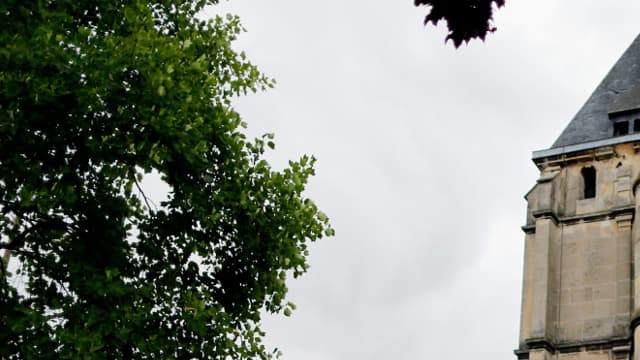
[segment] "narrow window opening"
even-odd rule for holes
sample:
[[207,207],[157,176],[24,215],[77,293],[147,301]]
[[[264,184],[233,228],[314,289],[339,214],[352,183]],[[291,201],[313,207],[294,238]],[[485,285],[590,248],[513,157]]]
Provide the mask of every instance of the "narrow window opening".
[[640,119],[636,119],[634,120],[633,129],[634,133],[636,132],[640,132]]
[[584,199],[594,198],[596,194],[596,172],[594,167],[584,167],[581,171],[583,179],[584,185]]
[[[614,123],[614,136],[618,136],[627,135],[629,132],[629,125],[628,121],[622,121]],[[635,128],[635,123],[634,126]]]

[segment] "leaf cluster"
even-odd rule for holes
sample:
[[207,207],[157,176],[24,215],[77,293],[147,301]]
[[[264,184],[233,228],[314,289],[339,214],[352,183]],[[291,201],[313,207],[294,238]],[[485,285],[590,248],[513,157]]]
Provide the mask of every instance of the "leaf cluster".
[[430,7],[429,12],[425,18],[424,23],[426,26],[430,23],[436,26],[440,20],[445,20],[449,31],[444,41],[452,40],[456,49],[464,42],[466,43],[472,39],[479,38],[484,41],[487,34],[497,29],[492,25],[494,6],[499,8],[505,5],[505,0],[414,0],[415,6],[426,6]]
[[[271,134],[249,141],[243,133],[244,123],[230,102],[235,97],[272,86],[272,82],[230,45],[242,30],[238,17],[227,15],[204,21],[196,17],[204,7],[218,2],[211,0],[8,0],[0,3],[0,142],[0,249],[10,250],[20,266],[17,275],[0,266],[0,358],[104,359],[189,358],[235,359],[272,357],[261,341],[264,334],[259,326],[261,310],[290,313],[294,305],[285,301],[287,274],[300,275],[307,270],[307,243],[333,233],[324,214],[303,193],[308,178],[314,174],[314,158],[306,156],[277,172],[262,158],[266,147],[274,147]],[[141,179],[150,172],[158,173],[170,188],[167,201],[154,205],[145,195]],[[13,279],[18,276],[27,280],[20,287]]]

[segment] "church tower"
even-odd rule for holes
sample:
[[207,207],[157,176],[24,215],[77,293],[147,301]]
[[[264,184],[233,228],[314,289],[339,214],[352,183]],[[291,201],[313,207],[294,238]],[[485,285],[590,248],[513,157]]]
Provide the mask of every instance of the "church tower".
[[591,360],[640,359],[640,66],[640,35],[620,58],[549,150],[533,151],[533,161],[541,172],[538,181],[525,197],[528,203],[526,223],[522,228],[525,234],[525,253],[519,346],[515,353],[519,359],[542,360]]

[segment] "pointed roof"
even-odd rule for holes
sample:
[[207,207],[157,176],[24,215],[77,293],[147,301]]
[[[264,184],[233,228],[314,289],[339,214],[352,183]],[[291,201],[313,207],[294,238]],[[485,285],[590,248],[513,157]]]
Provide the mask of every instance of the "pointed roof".
[[640,108],[640,34],[617,62],[554,143],[551,148],[556,148],[600,140],[613,137],[613,124],[610,118],[610,114],[625,112]]

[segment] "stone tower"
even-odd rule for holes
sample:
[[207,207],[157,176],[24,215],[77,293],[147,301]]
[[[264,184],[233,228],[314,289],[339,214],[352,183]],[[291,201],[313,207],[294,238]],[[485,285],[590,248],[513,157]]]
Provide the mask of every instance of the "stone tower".
[[525,234],[525,251],[519,348],[514,351],[519,359],[544,360],[591,360],[640,359],[640,250],[640,114],[640,35],[616,63],[550,149],[533,152],[533,161],[541,172],[536,184],[525,197],[528,202],[526,224],[522,227]]

